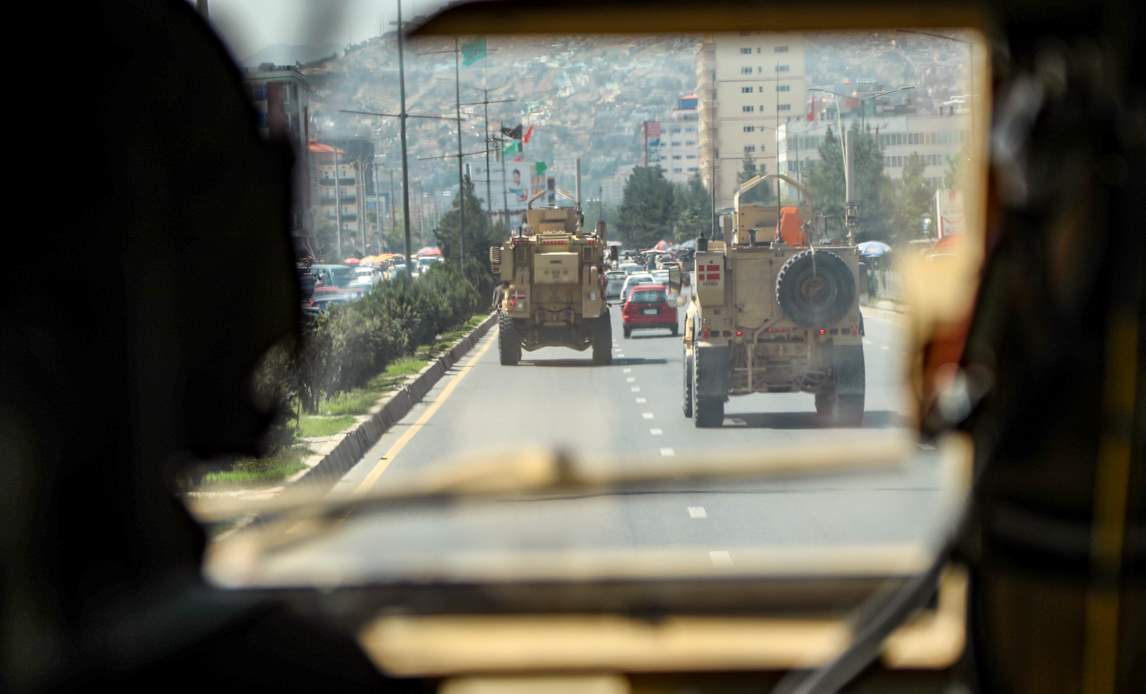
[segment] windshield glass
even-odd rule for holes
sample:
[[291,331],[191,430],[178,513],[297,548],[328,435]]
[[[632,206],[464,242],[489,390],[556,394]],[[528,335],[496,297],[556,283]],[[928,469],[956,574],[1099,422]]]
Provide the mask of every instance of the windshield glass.
[[[193,504],[261,502],[311,487],[324,499],[362,499],[399,488],[421,474],[507,485],[506,496],[475,507],[372,506],[279,551],[262,567],[285,581],[370,580],[407,576],[463,576],[494,559],[512,573],[531,570],[514,562],[566,552],[618,561],[672,550],[705,575],[755,567],[760,552],[929,545],[939,537],[951,483],[935,447],[917,443],[912,375],[920,363],[915,339],[935,326],[922,310],[960,311],[975,292],[975,272],[961,261],[979,230],[981,106],[988,83],[976,34],[956,30],[629,36],[483,36],[406,41],[401,74],[393,11],[349,3],[284,3],[259,10],[218,1],[211,10],[244,74],[263,134],[295,144],[299,197],[295,233],[323,284],[345,287],[356,272],[342,262],[390,264],[383,278],[310,319],[299,355],[269,352],[257,386],[285,405],[267,458],[210,462],[188,485]],[[522,446],[590,462],[604,475],[695,462],[674,487],[534,495],[509,489],[525,473],[498,470]],[[783,478],[765,473],[733,481],[707,478],[735,456],[778,455],[785,450],[809,462]],[[625,318],[616,281],[627,272],[627,286],[668,283],[669,271],[647,274],[657,259],[681,270],[679,288],[635,292],[635,302],[670,302],[676,311]],[[890,441],[911,451],[873,472],[848,461]],[[577,229],[589,233],[604,221],[605,237],[538,233],[578,204]],[[398,259],[439,248],[442,259],[416,258],[409,274]],[[652,562],[645,569],[668,574],[676,564]],[[633,261],[609,259],[612,241]]]
[[667,301],[667,296],[663,290],[648,291],[638,290],[633,293],[631,300],[636,303],[659,303]]

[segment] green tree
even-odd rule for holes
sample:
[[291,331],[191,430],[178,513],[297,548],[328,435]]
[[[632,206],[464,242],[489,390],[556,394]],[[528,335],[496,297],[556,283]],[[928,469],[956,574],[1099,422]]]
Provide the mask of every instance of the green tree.
[[[500,243],[505,235],[502,230],[491,223],[475,191],[474,185],[470,177],[466,176],[463,184],[465,204],[464,222],[465,226],[464,251],[467,261],[471,259],[488,266],[488,250],[490,246]],[[459,198],[456,194],[449,211],[443,215],[434,231],[434,235],[444,257],[452,266],[457,267],[461,247],[460,230]]]
[[889,188],[883,171],[884,165],[883,149],[875,135],[870,129],[862,129],[857,121],[851,126],[853,153],[854,192],[860,217],[859,235],[865,239],[885,239],[889,234],[892,202],[887,195]]
[[694,173],[687,183],[674,185],[673,199],[674,203],[674,237],[678,242],[698,237],[710,229],[712,208],[710,193],[705,187],[699,173]]
[[[774,182],[761,184],[750,190],[739,199],[744,203],[755,203],[766,204],[774,201]],[[757,165],[750,159],[744,158],[742,169],[738,174],[737,183],[742,184],[755,176],[768,174],[766,164]]]
[[619,238],[627,245],[640,248],[647,248],[659,241],[671,237],[673,228],[673,188],[660,167],[636,167],[626,181],[618,223]]
[[948,167],[945,173],[944,180],[944,188],[949,189],[956,189],[961,188],[962,184],[961,180],[966,163],[968,159],[966,149],[962,148],[955,156],[948,158]]
[[918,153],[912,153],[906,161],[902,179],[896,184],[893,210],[891,239],[907,239],[918,238],[922,232],[922,220],[925,215],[932,215],[935,189],[934,185],[925,178],[924,174],[926,166],[925,161]]
[[[886,238],[889,226],[890,207],[888,178],[883,174],[883,151],[875,135],[868,129],[862,129],[857,121],[850,127],[853,169],[853,192],[858,208],[861,238]],[[819,148],[820,161],[810,164],[807,184],[813,196],[815,213],[826,218],[829,235],[837,236],[842,232],[845,207],[845,194],[844,161],[840,141],[829,128]]]
[[845,185],[842,150],[840,140],[833,132],[832,127],[828,127],[826,134],[818,149],[819,160],[808,163],[805,181],[813,199],[813,211],[816,216],[824,216],[830,230],[842,228],[845,209]]

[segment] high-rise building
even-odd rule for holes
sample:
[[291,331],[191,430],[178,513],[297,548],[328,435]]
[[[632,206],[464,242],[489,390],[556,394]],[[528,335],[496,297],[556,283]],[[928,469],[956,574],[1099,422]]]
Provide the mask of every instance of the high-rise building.
[[778,160],[777,142],[778,130],[787,117],[801,114],[806,100],[806,41],[802,35],[758,32],[737,32],[706,37],[698,51],[696,60],[699,136],[699,166],[706,185],[715,185],[717,207],[730,207],[745,161],[750,161],[759,169],[762,165],[770,173],[776,172]]
[[675,183],[686,183],[699,169],[699,146],[698,97],[694,94],[687,94],[680,97],[667,122],[662,125],[661,142],[662,146],[660,163],[665,172],[666,178]]
[[366,218],[367,198],[373,194],[373,143],[363,139],[342,139],[323,142],[310,142],[311,179],[315,182],[313,216],[315,226],[335,226],[341,236],[344,250],[349,254],[351,247],[364,253],[379,246],[378,224],[370,224]]
[[244,79],[257,115],[259,130],[264,137],[286,141],[291,145],[295,155],[294,182],[294,208],[291,215],[292,223],[292,233],[297,237],[307,237],[313,230],[308,228],[309,220],[306,212],[310,207],[309,156],[309,85],[301,73],[296,68],[265,63],[255,68],[245,68]]

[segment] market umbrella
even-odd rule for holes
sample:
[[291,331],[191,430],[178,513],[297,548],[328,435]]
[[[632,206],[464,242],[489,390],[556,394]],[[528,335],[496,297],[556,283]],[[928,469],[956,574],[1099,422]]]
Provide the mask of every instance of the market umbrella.
[[344,259],[343,264],[348,265],[356,265],[360,263],[360,259],[351,257]]
[[874,258],[879,257],[891,251],[891,247],[887,244],[879,241],[868,241],[856,245],[861,255],[867,258]]
[[425,247],[418,251],[417,256],[421,257],[436,256],[441,256],[442,252],[440,248],[434,247]]

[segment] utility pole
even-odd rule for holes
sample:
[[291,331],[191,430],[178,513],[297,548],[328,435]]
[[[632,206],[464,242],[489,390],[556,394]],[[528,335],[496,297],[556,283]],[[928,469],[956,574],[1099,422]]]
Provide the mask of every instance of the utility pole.
[[342,257],[342,214],[341,191],[339,148],[334,145],[334,177],[336,208],[336,242],[337,246],[335,262],[341,262]]
[[382,215],[380,184],[378,173],[378,165],[376,161],[372,161],[372,180],[374,192],[375,212],[375,227],[377,251],[380,253],[382,249],[382,242],[384,237]]
[[464,274],[465,242],[465,195],[462,148],[462,132],[463,128],[460,113],[460,51],[458,39],[454,37],[456,112],[458,131],[457,144],[458,150],[459,196],[459,270]]
[[394,194],[394,185],[393,170],[388,170],[389,184],[389,201],[390,225],[391,233],[397,230],[396,220],[395,218],[396,202]]
[[407,139],[407,117],[404,78],[404,47],[401,8],[401,0],[397,0],[397,40],[399,63],[400,89],[400,139],[402,162],[402,174],[404,237],[405,244],[404,251],[407,276],[412,271],[411,258],[411,232],[409,214],[410,203],[409,196]]
[[[492,219],[493,213],[493,204],[491,182],[491,172],[489,154],[492,142],[489,132],[488,104],[508,103],[515,101],[515,98],[496,99],[494,100],[489,99],[489,88],[483,88],[483,100],[476,102],[471,102],[460,104],[469,106],[476,105],[483,105],[483,115],[485,136],[486,158],[486,171],[487,203]],[[503,165],[503,179],[504,177],[504,161],[502,161]],[[504,180],[503,182],[503,194],[504,192]]]

